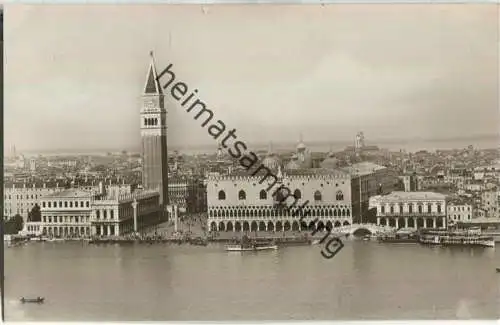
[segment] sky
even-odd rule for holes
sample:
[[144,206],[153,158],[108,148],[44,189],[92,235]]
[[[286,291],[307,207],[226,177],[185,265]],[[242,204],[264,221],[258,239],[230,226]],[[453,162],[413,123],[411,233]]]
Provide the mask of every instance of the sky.
[[[34,5],[6,4],[4,21],[5,59],[4,143],[6,149],[13,145],[19,150],[99,149],[104,148],[140,148],[139,115],[142,94],[150,58],[148,53],[153,49],[159,71],[171,63],[178,79],[199,90],[198,97],[229,127],[237,129],[238,138],[250,142],[283,142],[297,141],[301,132],[305,141],[353,141],[356,133],[363,130],[368,139],[449,138],[480,135],[495,135],[499,133],[498,78],[498,60],[499,10],[495,4],[430,4],[245,5]],[[167,93],[168,145],[181,146],[212,144],[214,139]]]

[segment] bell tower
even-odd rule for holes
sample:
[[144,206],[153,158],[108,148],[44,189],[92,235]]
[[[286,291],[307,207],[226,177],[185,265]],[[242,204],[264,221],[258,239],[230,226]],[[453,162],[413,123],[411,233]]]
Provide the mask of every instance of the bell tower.
[[142,181],[144,189],[154,189],[159,191],[160,195],[160,204],[164,206],[168,204],[168,173],[167,150],[167,126],[166,122],[167,113],[164,101],[164,95],[158,80],[153,52],[150,52],[151,59],[142,96],[142,107],[140,113],[140,124],[142,148],[143,167],[142,176]]

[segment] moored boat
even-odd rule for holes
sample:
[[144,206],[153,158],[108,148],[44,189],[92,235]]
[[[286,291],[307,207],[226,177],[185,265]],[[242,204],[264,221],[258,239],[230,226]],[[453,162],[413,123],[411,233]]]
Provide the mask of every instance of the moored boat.
[[495,239],[491,236],[481,234],[481,230],[478,228],[472,228],[464,231],[453,230],[433,231],[429,231],[424,233],[420,235],[419,242],[422,244],[431,245],[450,246],[491,247],[495,247]]
[[500,273],[500,268],[496,268],[496,272],[499,273]]
[[206,246],[208,245],[208,241],[207,240],[200,237],[196,237],[198,238],[190,239],[189,241],[190,245],[201,246]]
[[378,237],[378,241],[382,243],[417,243],[419,242],[419,238],[415,232],[397,232],[392,234],[380,236]]
[[264,241],[258,241],[254,239],[251,239],[244,235],[239,244],[234,244],[226,245],[225,248],[226,251],[233,251],[231,252],[238,251],[240,252],[245,251],[254,251],[273,250],[277,250],[278,246],[274,242]]
[[277,250],[278,246],[274,244],[268,244],[264,243],[260,244],[257,243],[253,244],[246,244],[226,245],[224,250],[229,251],[240,251],[238,252],[247,251],[254,251],[273,250]]

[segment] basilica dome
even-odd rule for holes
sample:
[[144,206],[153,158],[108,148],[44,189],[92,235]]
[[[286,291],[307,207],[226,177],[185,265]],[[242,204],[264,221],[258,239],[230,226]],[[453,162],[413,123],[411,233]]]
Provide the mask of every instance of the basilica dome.
[[296,154],[293,154],[290,161],[287,163],[286,168],[288,170],[293,170],[300,169],[301,167]]
[[323,169],[324,168],[334,169],[338,167],[338,160],[335,156],[333,152],[330,152],[325,160],[322,161],[320,165]]
[[297,150],[300,151],[302,151],[306,149],[306,145],[302,142],[300,142],[297,146]]
[[271,170],[277,170],[280,164],[280,161],[276,154],[272,153],[268,153],[264,159],[262,161],[262,165],[263,165]]

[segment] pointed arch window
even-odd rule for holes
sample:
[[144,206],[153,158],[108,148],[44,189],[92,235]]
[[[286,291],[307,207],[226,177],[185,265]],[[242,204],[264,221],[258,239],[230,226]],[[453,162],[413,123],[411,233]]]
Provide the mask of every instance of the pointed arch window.
[[342,192],[342,190],[341,192],[340,190],[336,192],[336,199],[337,201],[341,201],[344,200],[344,196]]
[[267,192],[265,190],[261,190],[259,196],[261,200],[263,200],[267,199]]
[[322,195],[320,191],[318,189],[314,194],[314,200],[317,201],[321,201],[322,199]]
[[218,199],[221,200],[225,200],[226,198],[226,193],[222,190],[218,192]]
[[301,191],[298,189],[295,190],[293,196],[294,194],[295,199],[301,199]]
[[238,194],[239,201],[240,200],[245,200],[246,198],[246,192],[244,190],[240,190]]

